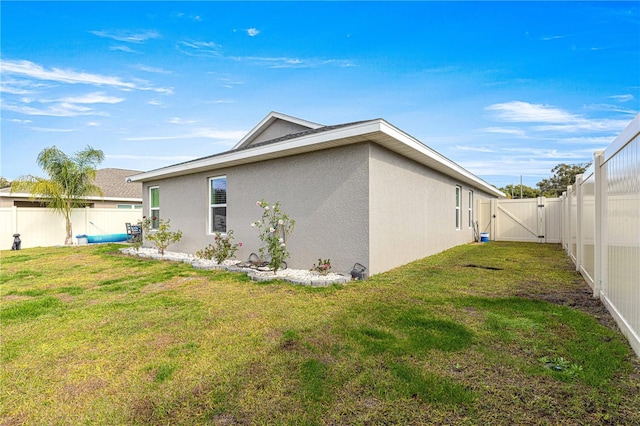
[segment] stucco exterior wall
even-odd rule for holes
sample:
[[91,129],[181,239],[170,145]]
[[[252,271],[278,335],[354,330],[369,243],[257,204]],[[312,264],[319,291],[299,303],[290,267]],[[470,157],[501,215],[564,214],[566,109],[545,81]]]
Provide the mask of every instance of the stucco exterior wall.
[[243,242],[243,246],[236,254],[237,259],[246,259],[252,251],[258,253],[261,242],[258,237],[258,231],[249,225],[262,217],[262,211],[255,203],[262,198],[271,203],[280,202],[283,210],[297,222],[288,244],[292,257],[286,261],[291,268],[308,269],[320,258],[331,258],[334,272],[348,273],[356,262],[369,265],[368,199],[369,145],[359,144],[208,172],[145,183],[143,193],[146,216],[148,209],[149,186],[160,186],[160,217],[171,220],[172,230],[180,229],[183,233],[182,241],[170,246],[167,250],[193,253],[213,242],[213,235],[208,233],[208,178],[227,175],[227,229],[234,229],[235,242]]
[[[379,273],[421,258],[437,253],[457,245],[473,242],[473,230],[468,225],[468,193],[470,189],[474,191],[474,205],[478,199],[491,197],[480,190],[460,183],[451,178],[374,144],[371,144],[369,168],[370,182],[369,218],[370,224],[370,274]],[[455,203],[456,185],[462,186],[461,209],[461,229],[456,229]]]

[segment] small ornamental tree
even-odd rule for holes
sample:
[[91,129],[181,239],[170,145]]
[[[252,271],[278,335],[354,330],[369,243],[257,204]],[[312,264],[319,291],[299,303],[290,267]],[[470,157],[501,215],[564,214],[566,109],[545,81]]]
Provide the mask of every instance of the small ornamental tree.
[[282,267],[284,262],[290,255],[287,249],[286,243],[287,239],[291,234],[295,225],[295,221],[282,211],[278,202],[270,206],[268,202],[263,199],[255,203],[263,210],[262,219],[251,224],[251,226],[257,228],[260,232],[259,238],[267,244],[259,249],[261,256],[266,259],[269,258],[269,266],[275,273]]
[[164,255],[164,250],[171,244],[179,241],[182,237],[182,233],[180,230],[176,231],[170,231],[170,220],[159,219],[157,229],[152,229],[152,223],[156,222],[156,217],[150,218],[144,217],[142,223],[144,233],[144,237],[153,243],[156,247],[160,255]]

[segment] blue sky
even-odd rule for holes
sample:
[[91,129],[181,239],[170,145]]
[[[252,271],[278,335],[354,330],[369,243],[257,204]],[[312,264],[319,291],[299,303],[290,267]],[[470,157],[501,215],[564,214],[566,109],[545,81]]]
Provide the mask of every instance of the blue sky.
[[522,182],[533,187],[558,163],[590,162],[594,150],[606,147],[640,110],[640,7],[637,2],[99,2],[1,2],[1,175],[10,179],[26,174],[43,175],[35,160],[41,149],[54,145],[71,155],[89,145],[104,151],[106,160],[99,166],[149,170],[227,150],[267,114],[276,111],[328,125],[381,117],[495,186]]

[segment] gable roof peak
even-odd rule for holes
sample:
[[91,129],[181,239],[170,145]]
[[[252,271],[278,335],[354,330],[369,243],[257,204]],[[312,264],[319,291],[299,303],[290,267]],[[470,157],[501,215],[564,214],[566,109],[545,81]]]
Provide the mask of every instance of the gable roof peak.
[[[272,111],[264,118],[244,137],[231,149],[233,150],[246,147],[253,143],[267,139],[272,139],[304,130],[317,129],[325,126],[320,124],[281,113]],[[280,124],[278,127],[278,121]]]

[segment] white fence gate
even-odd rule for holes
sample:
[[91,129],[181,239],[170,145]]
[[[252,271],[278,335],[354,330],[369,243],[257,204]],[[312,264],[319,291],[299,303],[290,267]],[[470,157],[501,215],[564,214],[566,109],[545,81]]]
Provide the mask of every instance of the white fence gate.
[[480,232],[489,232],[491,240],[551,243],[560,243],[562,239],[562,204],[561,199],[540,197],[535,199],[505,199],[479,200],[478,210],[479,214],[478,220]]
[[[2,207],[0,211],[0,250],[10,250],[13,243],[13,233],[21,233],[22,248],[29,248],[33,247],[63,245],[65,240],[66,230],[66,222],[63,215],[48,208],[18,207]],[[142,218],[142,210],[110,209],[86,208],[73,209],[71,218],[73,237],[82,234],[94,235],[120,233],[126,233],[125,222],[135,223]]]

